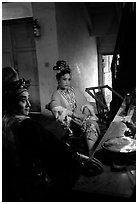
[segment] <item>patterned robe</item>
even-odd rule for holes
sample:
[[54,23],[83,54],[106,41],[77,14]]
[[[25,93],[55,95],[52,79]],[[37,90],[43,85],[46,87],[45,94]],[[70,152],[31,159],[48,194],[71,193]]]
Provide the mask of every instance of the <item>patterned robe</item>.
[[[54,92],[51,98],[50,107],[52,112],[55,117],[62,125],[70,130],[70,132],[73,132],[73,130],[71,126],[71,123],[72,121],[78,124],[80,127],[82,134],[86,136],[87,140],[92,140],[96,142],[100,132],[99,129],[97,122],[98,119],[96,115],[95,114],[93,106],[88,102],[83,94],[79,90],[79,89],[70,88],[66,93],[64,90],[58,89]],[[86,106],[89,111],[89,116],[86,117],[83,121],[75,119],[75,121],[72,117],[72,113],[83,113]]]

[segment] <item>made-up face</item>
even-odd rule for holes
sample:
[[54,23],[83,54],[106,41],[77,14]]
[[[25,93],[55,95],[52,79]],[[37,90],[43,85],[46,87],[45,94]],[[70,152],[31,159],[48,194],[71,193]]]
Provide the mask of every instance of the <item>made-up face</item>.
[[58,82],[60,88],[66,90],[70,87],[71,79],[71,78],[70,74],[66,73],[68,74],[64,74],[63,77],[62,75],[59,81]]
[[26,117],[29,113],[31,105],[29,99],[29,95],[28,91],[23,91],[18,97],[16,101],[15,109],[16,113],[20,115],[25,115]]

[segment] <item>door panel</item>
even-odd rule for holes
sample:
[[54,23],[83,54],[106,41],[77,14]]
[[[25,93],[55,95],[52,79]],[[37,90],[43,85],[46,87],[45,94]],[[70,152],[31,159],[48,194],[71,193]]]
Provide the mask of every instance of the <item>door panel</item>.
[[2,67],[9,66],[11,65],[12,67],[14,63],[13,62],[12,47],[10,35],[11,35],[10,30],[10,26],[6,25],[4,27],[3,25],[2,34]]
[[35,48],[35,43],[33,33],[33,29],[32,22],[25,22],[27,23],[15,24],[12,26],[12,34],[14,37],[14,49],[27,48]]
[[32,103],[31,111],[34,112],[39,112],[41,111],[40,106],[39,85],[38,77],[37,62],[36,55],[35,42],[33,32],[33,19],[31,18],[27,18],[25,19],[11,20],[7,21],[3,21],[2,28],[2,51],[3,49],[2,56],[2,66],[12,66],[18,71],[20,79],[21,78],[29,79],[31,80],[30,95],[31,105]]
[[24,79],[29,79],[31,80],[31,84],[34,85],[38,85],[38,78],[36,66],[36,60],[35,51],[31,50],[26,50],[28,51],[19,51],[17,52],[16,50],[17,64],[18,62],[17,66],[19,67],[19,76],[26,78]]
[[9,66],[13,66],[13,62],[12,58],[11,53],[7,51],[8,52],[3,52],[2,57],[2,67]]
[[2,48],[3,50],[7,49],[11,49],[12,45],[11,44],[11,39],[10,34],[11,36],[10,31],[10,26],[6,25],[2,27]]

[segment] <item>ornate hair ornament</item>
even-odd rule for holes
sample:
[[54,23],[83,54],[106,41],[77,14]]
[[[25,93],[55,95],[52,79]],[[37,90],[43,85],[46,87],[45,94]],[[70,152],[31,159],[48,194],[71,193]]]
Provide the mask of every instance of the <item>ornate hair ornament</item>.
[[21,79],[10,83],[5,87],[4,88],[4,94],[18,94],[24,91],[29,89],[30,85],[30,80],[26,80],[23,78]]
[[67,61],[60,60],[56,62],[56,66],[53,67],[53,70],[57,71],[59,73],[65,70],[71,71],[70,70],[69,65],[65,62]]

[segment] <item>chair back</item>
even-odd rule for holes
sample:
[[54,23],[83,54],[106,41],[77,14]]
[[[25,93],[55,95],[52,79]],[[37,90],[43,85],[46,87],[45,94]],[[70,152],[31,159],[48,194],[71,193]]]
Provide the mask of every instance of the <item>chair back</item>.
[[[104,95],[102,91],[101,90],[97,92],[95,92],[95,96],[97,100],[96,101],[96,105],[98,114],[104,114],[104,113],[109,111],[108,108]],[[99,103],[100,100],[101,103]]]

